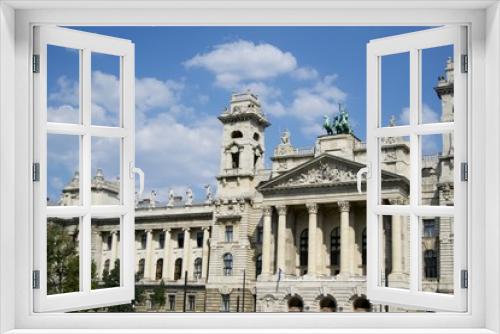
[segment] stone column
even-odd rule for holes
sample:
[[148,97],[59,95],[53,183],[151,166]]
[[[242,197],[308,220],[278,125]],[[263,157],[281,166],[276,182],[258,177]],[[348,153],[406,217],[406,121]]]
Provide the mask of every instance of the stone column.
[[279,269],[281,269],[283,273],[287,273],[286,268],[286,220],[287,206],[277,206],[278,216],[278,231],[277,254],[277,262],[276,273],[279,273]]
[[116,230],[112,231],[111,230],[112,242],[111,249],[110,270],[115,268],[115,262],[117,258],[118,251],[117,232]]
[[340,212],[340,226],[341,244],[340,275],[346,276],[350,276],[350,257],[351,253],[350,236],[349,218],[350,204],[348,201],[339,201],[338,204]]
[[403,272],[402,264],[403,252],[402,243],[401,216],[397,215],[392,215],[392,224],[391,228],[392,232],[392,274],[399,274]]
[[190,232],[190,228],[184,228],[184,244],[183,255],[182,268],[182,272],[181,277],[184,279],[185,272],[187,271],[188,275],[188,280],[192,272],[191,257]]
[[309,214],[308,231],[308,263],[307,276],[315,276],[317,273],[317,267],[316,263],[317,253],[316,255],[318,249],[317,244],[317,219],[318,205],[315,203],[307,203],[306,206]]
[[262,272],[263,276],[269,276],[271,273],[271,241],[271,219],[272,207],[263,207],[263,231],[262,254]]
[[202,278],[205,279],[207,278],[208,270],[209,250],[209,242],[208,244],[209,236],[209,227],[204,227],[203,230],[203,236],[202,257]]
[[147,279],[152,279],[155,277],[153,276],[152,275],[152,266],[153,268],[152,261],[152,238],[153,234],[151,229],[149,229],[145,231],[147,233],[146,246],[146,256],[145,263],[144,278]]
[[171,265],[171,230],[169,229],[164,229],[163,232],[165,236],[164,246],[163,253],[163,260],[162,277],[164,281],[171,279],[169,273],[169,272]]

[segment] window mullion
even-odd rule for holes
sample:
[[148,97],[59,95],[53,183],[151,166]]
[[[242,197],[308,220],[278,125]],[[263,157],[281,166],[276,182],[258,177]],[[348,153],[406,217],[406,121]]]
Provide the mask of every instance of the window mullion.
[[420,96],[420,66],[419,51],[413,48],[410,52],[410,132],[410,208],[412,208],[410,216],[410,292],[417,292],[419,289],[420,281],[419,268],[419,248],[418,236],[419,232],[418,225],[418,217],[413,209],[418,205],[419,197],[419,156],[419,138],[416,131],[419,122]]
[[81,95],[82,97],[81,106],[82,123],[84,128],[84,132],[82,140],[81,153],[82,175],[80,183],[81,184],[82,204],[85,212],[82,221],[82,227],[81,231],[82,235],[80,247],[80,263],[81,267],[80,276],[80,281],[83,286],[82,292],[90,292],[91,288],[91,231],[91,218],[90,214],[91,196],[91,136],[89,131],[91,122],[91,52],[88,48],[82,50],[81,81]]

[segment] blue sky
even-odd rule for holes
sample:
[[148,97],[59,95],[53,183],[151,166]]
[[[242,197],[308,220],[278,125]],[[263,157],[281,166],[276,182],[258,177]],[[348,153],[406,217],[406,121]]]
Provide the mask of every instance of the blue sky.
[[[280,131],[290,129],[292,145],[299,147],[312,147],[316,137],[324,133],[321,127],[323,114],[334,115],[340,102],[348,110],[356,136],[364,140],[366,125],[366,44],[373,39],[424,29],[420,27],[86,27],[78,29],[132,40],[135,44],[136,56],[136,161],[146,172],[146,191],[153,189],[158,192],[158,200],[164,201],[170,187],[182,195],[188,185],[192,187],[196,197],[201,198],[204,184],[216,185],[214,176],[218,173],[221,126],[216,118],[228,103],[231,92],[250,89],[260,96],[265,112],[273,125],[266,130],[266,155],[268,159],[279,141]],[[60,49],[49,54],[48,96],[50,117],[58,121],[71,121],[70,114],[77,114],[78,53]],[[117,60],[105,55],[94,55],[93,60],[93,116],[96,124],[113,125],[116,118],[117,81],[118,73]],[[399,124],[405,123],[405,110],[408,106],[408,61],[406,55],[397,55],[383,60],[383,122],[387,124],[389,117],[394,114]],[[423,58],[423,101],[429,121],[439,120],[440,103],[433,91],[438,75],[442,75],[447,57],[451,55],[451,48],[446,47],[429,51]],[[77,164],[73,161],[55,162],[49,173],[49,197],[55,198]],[[112,162],[114,154],[107,154],[109,143],[96,139],[96,156],[92,169],[103,168],[107,177],[117,177],[117,164]],[[68,141],[61,140],[59,145],[53,145],[52,157],[72,156]]]

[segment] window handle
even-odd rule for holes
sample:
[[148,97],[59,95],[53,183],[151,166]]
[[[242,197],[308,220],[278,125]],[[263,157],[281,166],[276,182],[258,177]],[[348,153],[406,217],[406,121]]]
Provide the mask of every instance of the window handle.
[[139,198],[141,197],[144,191],[144,180],[145,178],[144,173],[142,169],[134,166],[133,162],[131,162],[130,165],[130,177],[133,178],[134,178],[135,174],[139,175],[139,190],[138,194]]
[[366,174],[367,178],[369,177],[369,173],[370,169],[369,168],[369,164],[367,164],[367,167],[364,167],[358,170],[356,177],[357,181],[357,187],[358,193],[362,193],[362,187],[361,189],[362,183],[362,175],[365,174]]

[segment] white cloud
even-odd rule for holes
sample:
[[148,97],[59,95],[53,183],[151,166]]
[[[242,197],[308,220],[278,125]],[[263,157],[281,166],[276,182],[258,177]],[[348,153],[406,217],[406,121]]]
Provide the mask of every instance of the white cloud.
[[70,80],[65,76],[60,76],[56,81],[56,90],[49,93],[48,101],[53,103],[70,105],[75,107],[79,105],[79,85],[77,81]]
[[203,68],[213,73],[216,77],[216,84],[226,89],[231,90],[235,89],[240,82],[245,81],[257,81],[269,79],[293,71],[297,66],[297,62],[295,58],[291,53],[283,51],[273,45],[265,43],[259,44],[255,44],[249,41],[241,40],[233,42],[217,45],[209,53],[199,54],[185,62],[184,65],[189,68],[196,67]]
[[149,191],[154,188],[160,195],[165,197],[157,200],[166,201],[166,197],[169,188],[173,187],[178,189],[189,186],[193,187],[193,191],[201,191],[204,184],[214,183],[214,175],[218,173],[220,154],[221,126],[215,118],[209,117],[199,119],[196,123],[188,125],[179,123],[170,114],[164,113],[148,119],[136,132],[136,145],[137,165],[145,170],[146,178],[146,187]]
[[[200,114],[189,118],[191,123],[184,123],[179,119],[183,116],[195,114],[192,108],[181,104],[181,97],[184,87],[182,83],[170,80],[162,81],[156,78],[136,78],[136,165],[144,170],[146,177],[146,190],[143,196],[147,197],[153,188],[158,194],[157,200],[165,201],[169,189],[173,187],[184,196],[185,188],[190,185],[196,193],[203,194],[203,185],[214,182],[214,176],[218,171],[219,165],[221,128],[217,119]],[[119,84],[118,78],[114,75],[95,71],[92,76],[93,81],[92,116],[94,121],[100,124],[108,124],[116,116]],[[119,172],[119,155],[118,146],[106,138],[97,138],[92,141],[92,172],[101,167],[107,179],[115,179]],[[65,121],[72,120],[73,114],[79,110],[67,103],[78,99],[73,95],[79,91],[74,89],[76,84],[62,77],[59,81],[50,103],[49,111],[53,117],[52,121]],[[60,173],[64,170],[64,180],[59,182],[54,178],[52,187],[58,187],[69,182],[75,168],[75,158],[72,150],[57,149],[51,159],[61,166]],[[62,142],[56,145],[69,145]]]
[[333,75],[326,76],[321,80],[316,82],[313,87],[299,89],[294,92],[295,95],[290,107],[290,113],[302,122],[301,132],[309,135],[314,134],[318,135],[322,132],[321,127],[324,115],[332,116],[338,112],[338,104],[344,102],[347,97],[346,93],[336,86],[335,81],[337,77]]
[[[422,111],[422,117],[423,123],[436,123],[440,122],[440,115],[429,106],[427,104],[423,104]],[[403,108],[398,118],[398,120],[397,124],[400,125],[408,125],[410,122],[410,111],[409,107],[404,107],[406,108]]]
[[308,67],[300,67],[298,68],[292,72],[292,76],[297,79],[300,80],[310,80],[318,78],[318,72],[314,68]]

